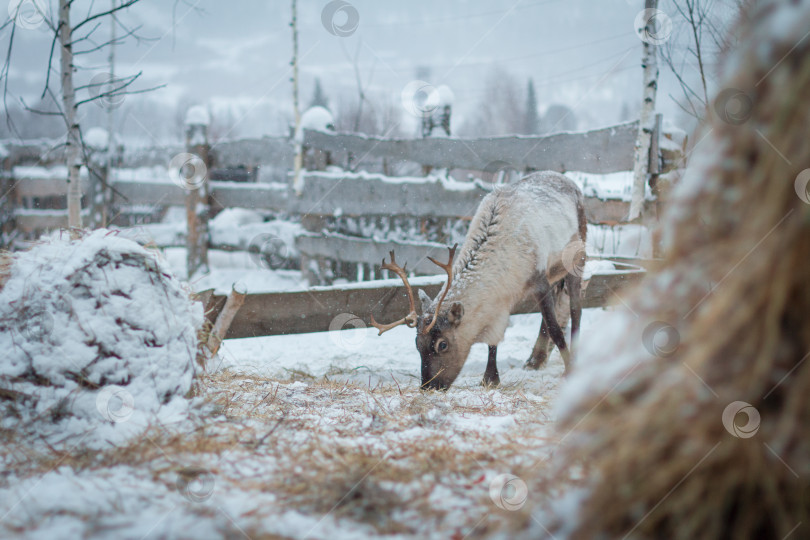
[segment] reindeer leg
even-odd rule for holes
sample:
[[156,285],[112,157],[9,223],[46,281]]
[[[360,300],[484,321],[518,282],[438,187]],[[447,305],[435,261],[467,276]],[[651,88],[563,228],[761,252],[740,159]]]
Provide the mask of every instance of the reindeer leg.
[[534,346],[530,357],[524,365],[524,368],[536,370],[545,365],[547,359],[549,346],[549,337],[548,330],[545,318],[543,318],[541,323],[540,332]]
[[[553,347],[550,343],[550,338],[547,324],[545,318],[541,318],[541,323],[540,332],[533,348],[531,356],[524,365],[524,369],[532,369],[536,370],[544,366]],[[562,292],[562,287],[563,283],[562,281],[557,285],[553,286],[548,294],[553,295],[555,306],[559,303]]]
[[582,310],[581,287],[582,280],[580,276],[569,274],[565,279],[566,285],[568,289],[570,303],[571,333],[571,348],[575,349],[577,337],[579,332]]
[[548,282],[546,277],[542,276],[538,281],[536,294],[539,300],[544,323],[547,325],[547,329],[553,343],[557,346],[564,361],[564,373],[567,374],[570,369],[570,355],[565,340],[564,333],[557,320],[555,312],[555,296],[552,292],[552,288]]
[[500,384],[499,375],[496,364],[497,346],[489,346],[489,352],[487,365],[483,380],[483,386],[497,386]]

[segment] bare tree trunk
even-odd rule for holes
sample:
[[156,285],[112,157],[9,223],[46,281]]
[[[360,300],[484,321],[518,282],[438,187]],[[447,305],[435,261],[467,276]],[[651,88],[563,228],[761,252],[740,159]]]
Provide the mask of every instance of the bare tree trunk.
[[298,57],[297,7],[296,0],[292,0],[292,19],[291,24],[293,35],[293,56],[292,60],[293,74],[293,93],[294,115],[295,124],[294,135],[295,150],[293,188],[299,196],[302,192],[303,188],[301,178],[301,173],[303,157],[303,135],[301,125],[301,117],[299,105]]
[[68,171],[67,188],[68,226],[73,230],[72,235],[77,236],[76,230],[82,228],[80,171],[81,163],[81,142],[79,126],[76,117],[76,107],[75,92],[73,82],[73,73],[74,69],[70,17],[70,0],[59,0],[59,20],[57,28],[61,50],[61,67],[62,101],[67,129],[66,144],[66,163]]
[[[111,173],[113,164],[113,157],[115,150],[115,145],[113,140],[113,136],[115,129],[115,107],[110,105],[107,109],[107,120],[108,142],[107,157],[106,164],[108,172],[107,177],[108,181],[112,182],[113,180]],[[110,15],[110,36],[109,55],[108,57],[110,80],[115,81],[115,60],[116,38],[116,22],[115,15]],[[111,0],[111,10],[115,8],[116,0]],[[105,219],[105,226],[107,225]]]
[[[644,40],[642,57],[643,75],[643,101],[641,109],[638,135],[635,146],[634,165],[634,179],[632,196],[628,218],[631,222],[640,216],[643,207],[646,181],[648,172],[651,137],[654,116],[657,85],[659,72],[658,68],[656,45],[648,40]],[[649,17],[644,33],[648,36],[656,36],[655,17]],[[645,9],[657,10],[658,0],[645,0]]]

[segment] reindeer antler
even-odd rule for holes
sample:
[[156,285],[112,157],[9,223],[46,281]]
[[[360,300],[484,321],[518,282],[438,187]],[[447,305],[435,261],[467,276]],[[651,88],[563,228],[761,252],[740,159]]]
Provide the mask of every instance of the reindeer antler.
[[441,306],[451,286],[453,279],[453,275],[452,266],[455,253],[458,244],[456,243],[452,248],[448,248],[449,252],[449,259],[447,263],[443,264],[431,257],[428,257],[429,260],[447,272],[448,277],[446,285],[436,307],[431,321],[428,326],[423,329],[422,333],[427,335],[434,326],[435,326]]
[[404,324],[411,328],[416,326],[418,316],[416,312],[415,301],[413,291],[408,281],[405,267],[401,267],[396,264],[394,250],[389,252],[391,263],[385,263],[385,258],[383,258],[381,268],[391,271],[400,277],[404,283],[410,304],[410,313],[402,319],[389,324],[383,324],[377,323],[371,314],[371,324],[379,330],[379,335],[397,326]]

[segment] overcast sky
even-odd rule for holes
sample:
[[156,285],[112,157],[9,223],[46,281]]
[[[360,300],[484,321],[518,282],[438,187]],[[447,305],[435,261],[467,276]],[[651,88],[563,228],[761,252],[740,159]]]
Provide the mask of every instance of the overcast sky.
[[[326,0],[299,0],[299,42],[302,102],[309,102],[315,77],[320,77],[327,96],[336,104],[340,96],[357,95],[352,58],[357,57],[359,75],[370,91],[398,99],[404,85],[419,77],[434,85],[447,84],[455,93],[454,123],[458,124],[481,104],[485,77],[498,67],[514,75],[523,86],[530,77],[534,80],[541,109],[558,102],[575,110],[581,129],[618,122],[624,104],[636,111],[641,97],[641,42],[633,30],[634,19],[644,2],[633,0],[527,0],[498,2],[490,0],[351,0],[350,9],[336,13],[334,23],[342,27],[355,9],[357,26],[347,37],[334,36],[323,24],[322,15]],[[119,121],[131,127],[138,104],[159,102],[168,108],[190,103],[208,104],[216,114],[226,111],[234,118],[234,135],[280,134],[292,116],[290,2],[270,0],[143,0],[121,15],[121,22],[130,27],[143,24],[138,34],[155,39],[141,42],[131,39],[117,48],[117,74],[144,73],[136,87],[167,86],[144,96],[128,96]],[[11,95],[35,101],[43,85],[50,40],[44,25],[36,29],[17,31],[10,81]],[[105,52],[78,58],[86,70],[79,79],[107,69]],[[677,118],[677,108],[672,104],[665,79],[658,106],[671,119]],[[90,0],[76,0],[74,21],[90,6]],[[109,33],[106,21],[95,35],[100,39]],[[8,29],[3,34],[3,49],[7,49]],[[96,10],[110,0],[95,0]]]

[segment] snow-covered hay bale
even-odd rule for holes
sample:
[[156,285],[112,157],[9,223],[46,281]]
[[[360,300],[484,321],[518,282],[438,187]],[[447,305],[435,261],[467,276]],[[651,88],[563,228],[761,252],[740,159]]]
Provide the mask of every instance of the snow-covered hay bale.
[[[806,135],[810,119],[810,41],[802,38],[810,27],[810,2],[755,2],[744,18],[754,25],[743,30],[739,47],[724,63],[731,71],[720,84],[733,92],[720,92],[712,108],[711,125],[682,182],[676,187],[662,230],[672,238],[662,268],[626,301],[629,308],[624,317],[616,317],[594,334],[583,336],[574,373],[561,392],[558,408],[562,446],[557,455],[561,463],[550,490],[554,536],[570,538],[806,538],[810,536],[810,291],[810,200],[800,187],[806,190],[810,156]],[[567,496],[559,497],[561,483],[570,487]]]
[[76,241],[56,237],[26,251],[7,256],[0,280],[0,408],[3,428],[20,433],[33,432],[60,440],[79,439],[91,447],[124,441],[157,421],[164,423],[183,415],[188,407],[185,397],[189,392],[195,372],[199,330],[203,321],[202,305],[191,300],[188,290],[176,279],[156,254],[105,230],[98,230]]

